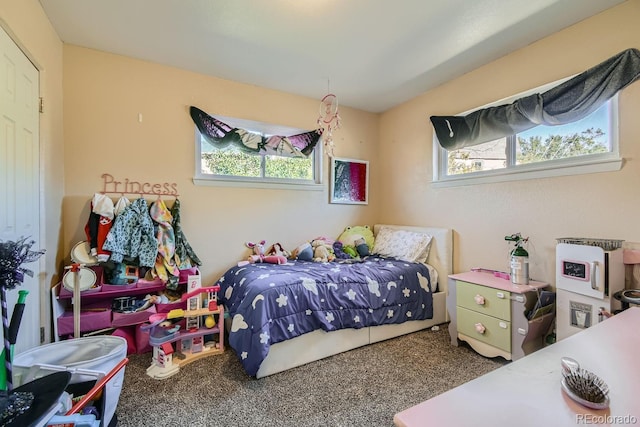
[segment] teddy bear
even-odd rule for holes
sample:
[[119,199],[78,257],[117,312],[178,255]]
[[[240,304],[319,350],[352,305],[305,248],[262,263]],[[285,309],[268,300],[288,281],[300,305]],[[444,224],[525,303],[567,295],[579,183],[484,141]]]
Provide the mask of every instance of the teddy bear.
[[319,238],[312,240],[311,245],[313,249],[313,261],[318,262],[329,262],[334,260],[335,258],[332,245],[326,238]]
[[368,225],[363,226],[347,226],[343,232],[340,235],[337,240],[342,243],[344,252],[355,258],[367,256],[372,252],[374,244],[374,236],[372,231]]

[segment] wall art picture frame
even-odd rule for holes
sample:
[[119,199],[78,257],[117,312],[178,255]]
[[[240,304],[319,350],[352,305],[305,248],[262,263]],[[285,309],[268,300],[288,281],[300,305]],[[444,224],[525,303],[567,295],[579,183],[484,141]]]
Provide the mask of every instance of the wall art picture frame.
[[330,168],[330,203],[339,204],[368,204],[368,195],[369,191],[368,187],[369,179],[369,161],[332,157]]

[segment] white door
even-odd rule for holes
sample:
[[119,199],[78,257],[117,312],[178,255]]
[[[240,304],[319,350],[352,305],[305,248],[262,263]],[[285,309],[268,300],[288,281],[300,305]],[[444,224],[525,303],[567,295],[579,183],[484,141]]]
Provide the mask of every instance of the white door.
[[[39,72],[3,29],[0,29],[0,118],[1,122],[0,135],[0,239],[4,241],[9,240],[16,240],[24,236],[36,242],[31,249],[40,249],[39,161]],[[7,310],[10,318],[20,290],[28,290],[28,294],[15,348],[16,354],[40,344],[40,282],[42,278],[40,272],[40,262],[36,261],[23,266],[34,272],[34,277],[25,276],[23,284],[7,292]]]

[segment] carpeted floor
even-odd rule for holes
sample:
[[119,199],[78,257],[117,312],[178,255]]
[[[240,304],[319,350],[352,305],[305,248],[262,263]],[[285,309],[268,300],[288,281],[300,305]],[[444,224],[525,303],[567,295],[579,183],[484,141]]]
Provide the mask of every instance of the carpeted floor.
[[201,359],[183,367],[177,375],[165,380],[154,380],[144,373],[151,360],[151,354],[131,355],[117,409],[118,427],[168,426],[318,426],[393,426],[393,415],[398,412],[506,364],[502,358],[490,359],[480,356],[464,344],[458,347],[451,346],[447,325],[442,325],[439,331],[425,330],[357,349],[258,380],[247,377],[231,348],[223,354]]

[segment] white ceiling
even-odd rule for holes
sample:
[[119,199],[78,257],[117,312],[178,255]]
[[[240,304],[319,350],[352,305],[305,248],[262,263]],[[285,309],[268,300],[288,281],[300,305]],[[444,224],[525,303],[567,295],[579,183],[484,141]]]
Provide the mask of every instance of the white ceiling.
[[179,0],[39,0],[63,42],[150,61],[236,81],[320,99],[329,91],[337,95],[341,104],[372,112],[382,112],[438,85],[619,3],[624,0]]

